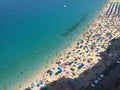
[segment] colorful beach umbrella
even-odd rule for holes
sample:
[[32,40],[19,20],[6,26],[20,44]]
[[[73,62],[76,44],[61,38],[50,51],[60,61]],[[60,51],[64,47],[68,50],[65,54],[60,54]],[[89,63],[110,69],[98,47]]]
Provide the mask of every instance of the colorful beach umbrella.
[[40,82],[38,82],[37,85],[39,87],[43,84]]
[[62,66],[58,66],[58,69],[61,70],[62,70]]
[[47,78],[47,79],[50,83],[51,79],[51,78]]
[[79,64],[81,65],[77,68],[80,69],[85,65],[82,63],[83,64]]

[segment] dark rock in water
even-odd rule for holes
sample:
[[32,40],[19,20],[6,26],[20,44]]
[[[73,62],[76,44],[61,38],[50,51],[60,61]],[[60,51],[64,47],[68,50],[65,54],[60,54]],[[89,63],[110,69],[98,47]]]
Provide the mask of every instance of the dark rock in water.
[[85,15],[87,14],[83,15],[79,21],[80,22],[78,22],[72,26],[72,27],[67,30],[68,31],[63,34],[61,35],[66,36],[75,30],[85,21],[86,21],[87,15]]
[[23,72],[20,72],[20,74],[23,74]]

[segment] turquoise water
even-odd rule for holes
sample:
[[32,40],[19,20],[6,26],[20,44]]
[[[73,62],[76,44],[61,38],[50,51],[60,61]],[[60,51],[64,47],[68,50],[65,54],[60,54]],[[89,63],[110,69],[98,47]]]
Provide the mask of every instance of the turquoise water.
[[[19,83],[25,80],[25,77],[30,75],[31,73],[35,73],[37,70],[37,68],[43,68],[47,62],[47,60],[49,60],[53,57],[55,57],[56,53],[65,48],[65,46],[71,43],[71,39],[73,40],[77,37],[79,33],[81,34],[84,30],[84,29],[91,21],[97,13],[103,6],[106,0],[0,0],[0,90],[3,90],[3,86],[7,86],[7,90],[13,90],[12,87],[17,83]],[[66,7],[63,6],[66,5]],[[78,34],[75,33],[77,32]]]

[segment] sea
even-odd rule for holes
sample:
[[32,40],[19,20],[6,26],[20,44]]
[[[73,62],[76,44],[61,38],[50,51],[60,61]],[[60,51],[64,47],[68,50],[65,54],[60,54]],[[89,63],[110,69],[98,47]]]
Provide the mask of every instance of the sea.
[[28,76],[35,74],[38,70],[38,69],[42,71],[43,68],[49,63],[51,63],[54,57],[59,54],[60,51],[65,49],[85,31],[87,26],[89,25],[103,7],[107,0],[0,0],[0,90],[14,90],[15,87],[17,87],[21,84],[26,81]]

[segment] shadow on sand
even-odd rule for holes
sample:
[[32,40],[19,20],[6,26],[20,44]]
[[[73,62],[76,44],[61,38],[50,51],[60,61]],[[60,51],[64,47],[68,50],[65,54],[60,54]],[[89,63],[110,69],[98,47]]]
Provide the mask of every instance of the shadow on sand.
[[[119,64],[116,62],[119,58],[120,60],[120,38],[115,38],[117,39],[113,39],[109,42],[109,46],[106,48],[103,44],[102,48],[105,48],[105,51],[99,53],[99,57],[101,57],[101,60],[97,60],[100,61],[94,66],[90,69],[88,69],[82,73],[81,74],[80,73],[78,78],[70,79],[72,78],[64,78],[64,77],[59,79],[59,80],[52,82],[48,83],[45,87],[42,87],[44,88],[39,90],[118,90],[119,85],[117,85],[116,86],[116,81],[117,83],[118,84],[118,80],[120,80],[116,77],[112,77],[115,75],[120,75],[120,69],[117,68],[120,68],[120,64]],[[91,86],[92,82],[94,84],[93,86],[95,85],[95,87],[94,87]],[[96,81],[96,82],[93,81],[97,80]],[[88,83],[90,84],[85,84]],[[26,88],[25,90],[27,90]],[[113,72],[115,73],[112,73]],[[120,81],[119,82],[120,84]],[[84,86],[85,85],[87,86]]]

